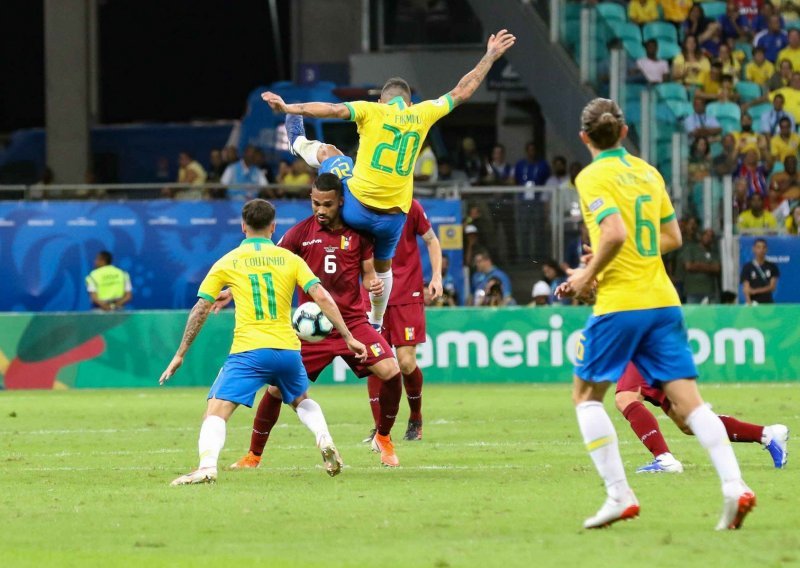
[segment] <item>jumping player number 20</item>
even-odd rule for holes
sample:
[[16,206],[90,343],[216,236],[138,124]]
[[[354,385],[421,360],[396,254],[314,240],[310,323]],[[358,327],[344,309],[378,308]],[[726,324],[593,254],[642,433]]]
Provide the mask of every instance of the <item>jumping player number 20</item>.
[[[373,154],[370,167],[388,173],[393,173],[393,168],[379,164],[381,154],[384,150],[397,151],[398,153],[394,170],[399,176],[408,176],[412,171],[415,157],[420,145],[420,135],[416,132],[409,132],[402,134],[400,130],[392,126],[384,124],[383,128],[393,133],[394,138],[391,144],[384,142],[377,145]],[[411,156],[408,162],[408,167],[405,166],[409,142],[413,139],[413,146],[411,152]]]

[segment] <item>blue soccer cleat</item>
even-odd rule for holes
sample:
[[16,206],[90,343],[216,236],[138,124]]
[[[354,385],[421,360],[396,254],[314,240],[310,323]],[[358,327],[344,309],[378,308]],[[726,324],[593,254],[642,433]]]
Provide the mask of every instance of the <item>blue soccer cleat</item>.
[[635,473],[683,473],[683,465],[670,454],[663,454],[659,456],[652,462],[637,469]]
[[298,115],[287,114],[285,120],[285,126],[289,144],[290,152],[294,155],[296,155],[293,146],[298,137],[305,137],[303,117]]
[[773,460],[775,468],[783,468],[786,464],[788,460],[788,453],[787,446],[789,434],[789,430],[785,425],[779,424],[764,427],[764,435],[768,441],[764,443],[764,447],[770,454]]

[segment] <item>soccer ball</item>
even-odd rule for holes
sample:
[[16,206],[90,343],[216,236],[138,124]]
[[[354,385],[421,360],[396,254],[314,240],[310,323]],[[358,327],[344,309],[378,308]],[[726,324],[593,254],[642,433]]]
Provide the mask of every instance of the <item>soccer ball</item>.
[[309,342],[316,342],[320,341],[329,335],[333,328],[333,326],[329,319],[323,314],[319,306],[313,302],[306,302],[298,307],[293,316],[292,321],[293,328],[300,339]]

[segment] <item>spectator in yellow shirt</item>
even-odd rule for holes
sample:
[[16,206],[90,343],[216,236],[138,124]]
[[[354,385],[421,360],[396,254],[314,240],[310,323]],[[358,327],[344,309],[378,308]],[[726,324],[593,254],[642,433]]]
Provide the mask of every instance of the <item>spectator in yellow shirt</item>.
[[198,187],[179,189],[165,188],[162,192],[163,196],[184,200],[198,200],[207,196],[207,192],[201,187],[207,182],[207,171],[187,152],[181,152],[178,159],[179,167],[177,183],[182,184],[187,184]]
[[788,32],[788,36],[789,44],[778,53],[777,61],[787,60],[791,62],[794,69],[800,70],[800,30],[796,29],[790,29]]
[[311,185],[312,179],[304,161],[296,158],[289,168],[284,170],[278,181],[280,185],[303,187]]
[[737,225],[740,231],[744,231],[756,233],[768,232],[777,230],[777,222],[774,216],[770,212],[765,210],[763,198],[760,193],[754,193],[750,198],[750,208],[741,213],[738,220]]
[[685,85],[700,85],[703,81],[704,76],[710,72],[710,61],[699,48],[697,40],[694,36],[687,36],[684,41],[682,48],[682,53],[678,54],[673,60],[672,67],[672,77],[674,81],[682,82]]
[[689,12],[693,4],[693,0],[660,0],[665,20],[681,26],[688,17]]
[[785,21],[786,22],[797,22],[800,18],[800,0],[772,0],[771,3]]
[[791,211],[785,222],[785,226],[787,230],[788,234],[797,236],[800,232],[800,205],[796,205]]
[[783,87],[769,93],[772,100],[778,93],[784,97],[784,109],[793,116],[796,124],[800,118],[800,72],[793,72],[791,78],[789,86]]
[[779,122],[779,133],[771,138],[770,143],[770,152],[774,159],[783,162],[787,156],[796,156],[800,145],[800,135],[792,131],[791,126],[791,121],[787,118],[782,118]]
[[775,72],[775,68],[773,64],[766,59],[763,47],[756,47],[753,51],[753,59],[745,67],[745,80],[756,83],[762,87],[766,86],[769,80]]
[[789,85],[793,71],[792,63],[787,60],[782,60],[778,62],[776,71],[767,83],[767,89],[771,92],[787,86]]
[[745,112],[741,116],[741,131],[731,133],[734,137],[738,154],[744,154],[750,150],[754,150],[760,153],[760,147],[765,145],[765,137],[753,131],[753,119],[749,113]]
[[695,96],[707,100],[718,100],[722,91],[722,87],[723,73],[722,74],[723,65],[719,60],[715,60],[711,65],[710,72],[704,75],[701,85],[700,90],[695,93]]
[[719,52],[719,60],[722,64],[722,74],[732,76],[734,84],[741,78],[741,63],[733,54],[729,46],[725,43],[720,45]]
[[641,26],[652,21],[658,20],[659,16],[658,9],[658,4],[657,0],[631,0],[628,6],[628,12],[629,20]]

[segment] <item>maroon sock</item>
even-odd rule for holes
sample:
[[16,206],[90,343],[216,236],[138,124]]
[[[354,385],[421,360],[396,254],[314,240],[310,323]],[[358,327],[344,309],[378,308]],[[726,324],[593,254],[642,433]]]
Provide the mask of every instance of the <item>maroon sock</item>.
[[369,401],[373,418],[373,421],[376,428],[380,420],[380,409],[379,398],[383,382],[377,377],[373,375],[369,375],[367,382]]
[[727,432],[730,441],[735,442],[761,442],[764,426],[742,422],[733,417],[724,415],[719,415],[720,419],[723,423]]
[[422,416],[421,411],[422,401],[421,397],[423,381],[423,376],[419,367],[415,367],[414,371],[407,375],[403,375],[403,382],[410,411],[409,421],[415,421],[422,422]]
[[253,429],[251,437],[250,451],[258,456],[262,455],[265,446],[269,437],[271,430],[277,422],[280,414],[282,404],[282,400],[273,396],[267,391],[262,398],[259,404],[253,424]]
[[646,408],[642,402],[636,401],[629,404],[623,412],[623,416],[628,420],[634,432],[641,441],[653,455],[655,457],[664,453],[668,453],[669,449],[665,440],[659,428],[657,420],[653,414]]
[[394,424],[399,410],[399,405],[402,394],[402,387],[401,374],[399,373],[391,379],[387,381],[382,381],[379,398],[380,414],[377,430],[378,434],[385,436],[389,435]]

